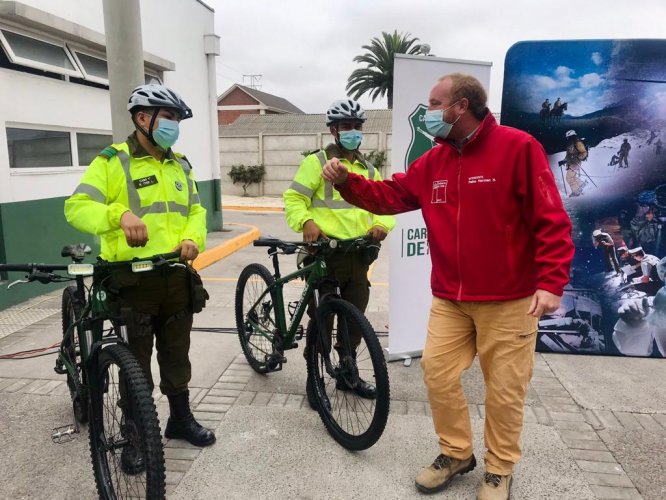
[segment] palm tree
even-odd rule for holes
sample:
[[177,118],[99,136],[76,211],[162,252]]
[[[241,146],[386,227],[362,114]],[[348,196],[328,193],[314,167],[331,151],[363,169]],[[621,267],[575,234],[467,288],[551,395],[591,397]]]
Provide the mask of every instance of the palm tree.
[[346,87],[352,97],[357,99],[364,94],[369,92],[373,101],[379,97],[387,96],[388,108],[392,110],[393,98],[393,79],[394,55],[399,53],[404,54],[428,54],[430,47],[424,44],[417,44],[418,38],[411,38],[411,33],[399,34],[396,29],[393,34],[382,32],[381,40],[377,37],[373,38],[370,45],[365,45],[361,47],[369,52],[354,57],[354,62],[365,63],[366,67],[354,70],[349,77]]

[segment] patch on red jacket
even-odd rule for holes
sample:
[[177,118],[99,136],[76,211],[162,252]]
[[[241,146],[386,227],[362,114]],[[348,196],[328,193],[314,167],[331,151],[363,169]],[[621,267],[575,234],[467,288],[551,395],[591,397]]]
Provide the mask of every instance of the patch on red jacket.
[[446,203],[447,201],[446,195],[446,191],[448,183],[448,180],[437,180],[433,182],[431,203]]

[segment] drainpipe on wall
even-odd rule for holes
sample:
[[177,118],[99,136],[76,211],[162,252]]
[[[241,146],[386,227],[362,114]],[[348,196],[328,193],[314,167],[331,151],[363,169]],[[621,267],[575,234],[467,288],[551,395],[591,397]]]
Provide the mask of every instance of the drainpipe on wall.
[[214,202],[213,207],[215,212],[221,212],[221,186],[219,136],[219,132],[217,110],[216,65],[215,58],[220,55],[220,37],[215,34],[206,34],[204,37],[204,47],[207,60],[208,84],[208,103],[209,117],[210,139],[211,148],[210,153],[212,162],[211,167],[212,178],[214,186]]
[[135,128],[127,109],[128,97],[133,89],[145,83],[140,12],[140,0],[103,0],[104,19],[106,42],[106,51],[109,79],[112,125],[114,142],[124,142],[126,138]]

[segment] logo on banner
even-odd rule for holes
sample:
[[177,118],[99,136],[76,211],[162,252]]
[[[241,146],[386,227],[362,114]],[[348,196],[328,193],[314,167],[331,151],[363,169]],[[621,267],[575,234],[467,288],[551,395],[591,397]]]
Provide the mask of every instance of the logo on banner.
[[436,203],[446,203],[446,189],[448,184],[448,180],[438,180],[433,182],[431,203],[435,204]]
[[411,163],[433,147],[435,146],[434,137],[426,131],[424,119],[427,108],[424,104],[419,104],[415,110],[410,115],[408,120],[410,125],[411,133],[411,140],[405,158],[405,172]]

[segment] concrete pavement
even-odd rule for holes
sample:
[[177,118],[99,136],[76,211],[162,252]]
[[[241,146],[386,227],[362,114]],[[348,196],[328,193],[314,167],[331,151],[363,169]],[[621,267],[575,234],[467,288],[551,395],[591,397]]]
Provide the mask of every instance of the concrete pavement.
[[[193,375],[191,397],[197,417],[219,435],[217,444],[203,451],[179,441],[165,441],[170,498],[417,498],[413,485],[414,474],[438,453],[419,365],[389,364],[392,398],[391,415],[384,435],[372,449],[357,453],[346,452],[330,438],[315,413],[304,404],[305,366],[300,352],[289,352],[284,370],[264,376],[254,373],[245,362],[235,335],[234,302],[235,280],[244,266],[255,261],[270,267],[265,249],[248,246],[210,264],[201,271],[212,300],[194,322],[199,329],[192,336]],[[549,355],[537,354],[535,372],[526,403],[523,461],[517,466],[512,499],[666,498],[666,363],[662,360]],[[0,498],[93,498],[94,488],[85,433],[71,444],[57,446],[50,442],[50,428],[71,422],[70,406],[63,377],[52,372],[53,356],[21,361],[0,360],[0,467],[7,472],[0,486]],[[0,354],[54,344],[60,337],[58,292],[34,299],[0,314]],[[280,199],[223,198],[226,231],[209,235],[208,248],[223,247],[257,227],[263,235],[297,239],[284,222]],[[388,252],[384,251],[373,268],[373,285],[368,317],[381,336],[388,328]],[[483,379],[476,363],[462,378],[472,413],[477,458],[482,458]],[[473,473],[456,479],[440,498],[473,498],[483,470],[482,461]],[[160,421],[165,422],[168,409],[165,399],[156,393]],[[293,257],[282,258],[283,271],[295,266]],[[298,297],[299,287],[289,287],[289,297]]]

